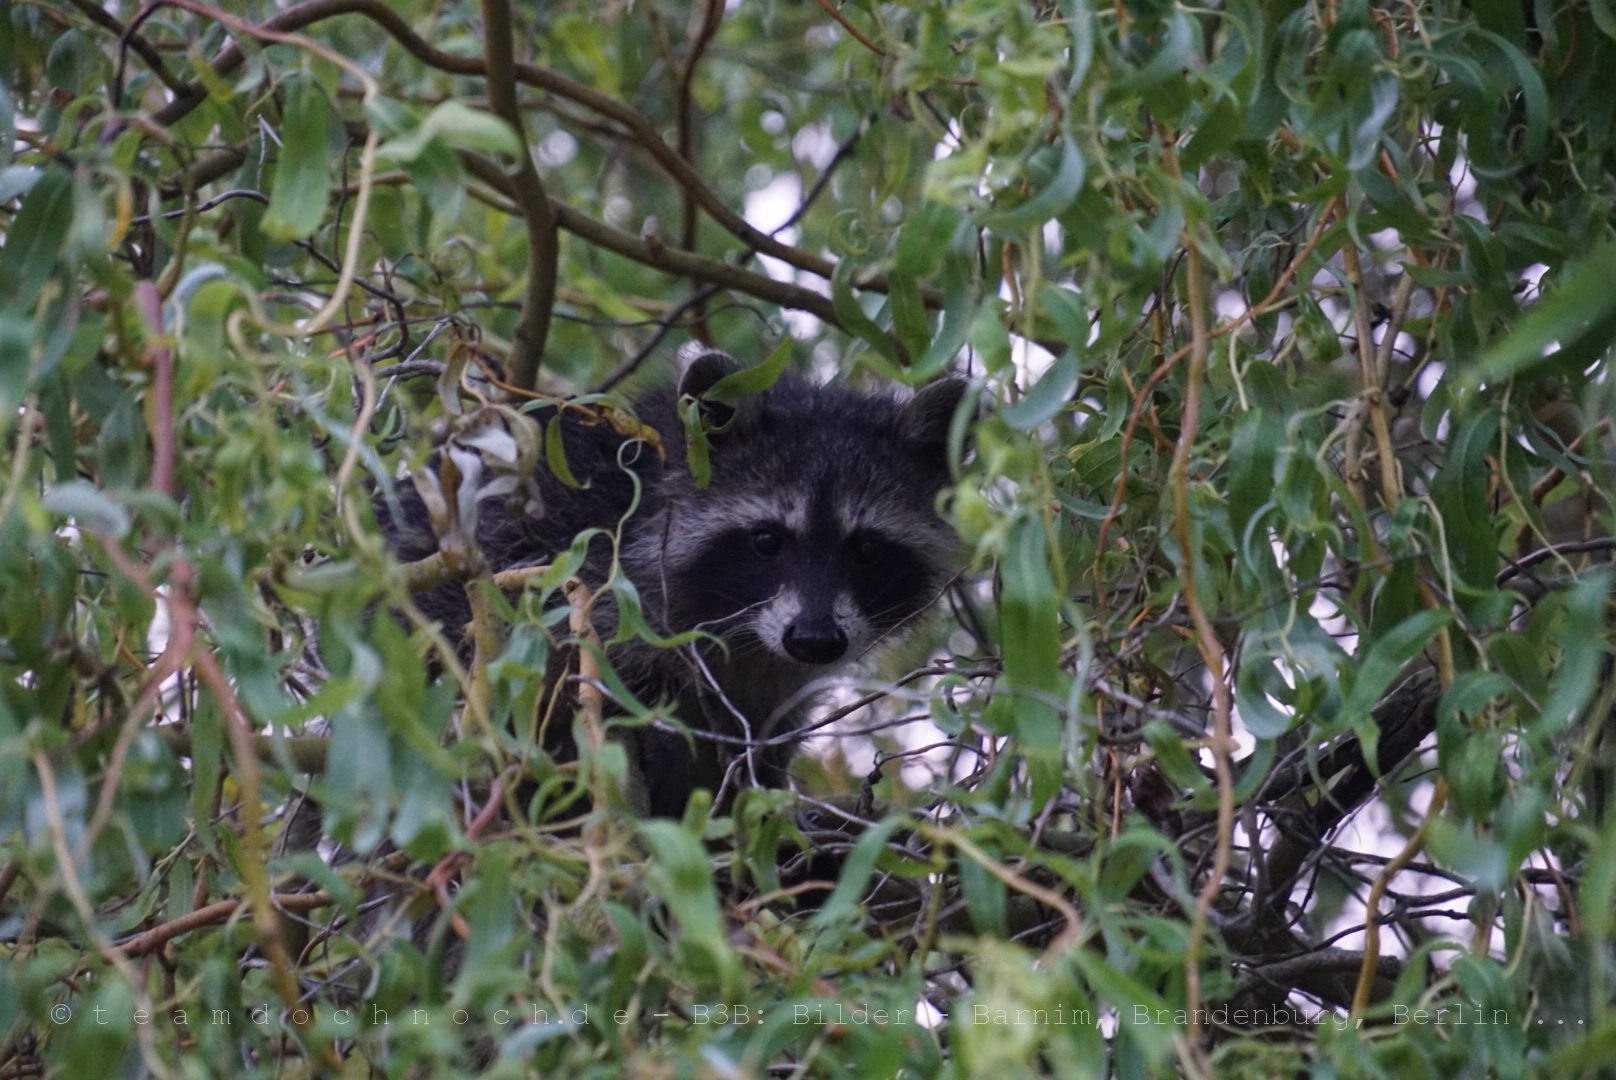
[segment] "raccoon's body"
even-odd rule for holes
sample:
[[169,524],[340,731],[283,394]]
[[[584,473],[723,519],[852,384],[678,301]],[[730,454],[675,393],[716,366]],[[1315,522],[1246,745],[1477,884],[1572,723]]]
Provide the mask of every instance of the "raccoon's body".
[[[816,681],[851,663],[925,609],[947,584],[954,562],[954,534],[934,505],[948,479],[947,432],[965,385],[956,379],[935,383],[908,401],[789,376],[730,407],[709,406],[719,429],[709,436],[711,483],[698,489],[688,466],[677,403],[682,395],[697,397],[739,366],[730,357],[711,351],[692,361],[678,387],[635,403],[639,420],[659,433],[663,453],[604,424],[563,412],[566,460],[583,489],[565,487],[540,465],[541,515],[512,517],[497,500],[483,502],[476,538],[493,571],[548,562],[586,528],[616,529],[621,520],[621,569],[638,591],[647,622],[661,635],[701,629],[719,638],[672,650],[635,639],[610,648],[610,663],[628,689],[646,704],[666,703],[688,727],[729,737],[727,741],[697,739],[693,756],[683,735],[642,727],[630,745],[654,816],[678,816],[696,785],[718,791],[741,750],[736,740],[777,740],[738,763],[741,782],[781,785],[791,748],[788,736],[800,726]],[[389,529],[400,558],[420,559],[436,547],[418,500],[405,503],[405,520]],[[421,608],[457,633],[470,616],[463,590],[452,585],[419,596]],[[582,577],[597,586],[610,569],[611,546],[603,536],[594,542]]]

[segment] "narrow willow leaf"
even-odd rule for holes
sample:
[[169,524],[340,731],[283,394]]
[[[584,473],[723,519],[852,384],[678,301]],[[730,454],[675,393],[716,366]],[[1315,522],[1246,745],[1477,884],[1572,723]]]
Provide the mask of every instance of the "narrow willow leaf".
[[1070,134],[1063,133],[1060,162],[1054,175],[1044,187],[1023,202],[1009,208],[981,210],[975,214],[976,220],[985,228],[1004,233],[1016,233],[1039,226],[1057,216],[1069,206],[1081,191],[1085,176],[1085,162],[1081,148]]
[[688,400],[681,404],[681,419],[685,437],[686,460],[697,489],[705,489],[711,481],[710,448],[700,401]]
[[1078,351],[1089,348],[1094,329],[1088,312],[1083,306],[1082,295],[1070,289],[1046,281],[1038,294],[1043,307],[1055,321],[1068,344]]
[[1498,414],[1489,410],[1467,422],[1452,440],[1443,467],[1431,484],[1431,496],[1442,515],[1442,527],[1452,568],[1461,581],[1478,590],[1491,590],[1497,570],[1499,547],[1495,520],[1491,512],[1488,496],[1492,473],[1488,460],[1498,443]]
[[892,817],[863,832],[844,862],[837,886],[813,920],[813,926],[828,927],[855,914],[882,849],[901,822],[902,818]]
[[1603,567],[1587,574],[1571,589],[1566,602],[1564,627],[1560,635],[1561,656],[1552,684],[1552,694],[1544,706],[1541,723],[1547,725],[1550,731],[1562,730],[1579,716],[1599,685],[1600,672],[1606,656],[1604,644],[1605,607],[1615,579],[1609,567]]
[[904,366],[892,338],[865,313],[852,290],[851,279],[855,268],[851,258],[845,257],[837,263],[832,279],[832,297],[834,310],[845,329],[859,337],[874,348],[878,354],[895,365]]
[[1359,736],[1362,754],[1373,770],[1376,766],[1379,730],[1372,717],[1372,710],[1400,671],[1421,652],[1437,633],[1452,623],[1453,614],[1445,610],[1426,610],[1415,614],[1372,644],[1357,671],[1351,691],[1343,705],[1339,721],[1342,726],[1355,730]]
[[899,272],[890,275],[889,305],[892,312],[894,331],[911,358],[924,355],[931,338],[930,320],[926,312],[918,280],[912,276]]
[[281,152],[271,191],[271,199],[260,225],[263,232],[273,240],[285,242],[306,238],[319,226],[328,205],[331,170],[328,134],[331,108],[318,84],[310,78],[301,77],[291,82],[287,95]]
[[1585,928],[1596,941],[1607,939],[1616,931],[1616,817],[1611,817],[1607,822],[1599,837],[1598,843],[1587,865],[1581,886],[1581,910]]
[[1080,363],[1076,349],[1067,348],[1018,403],[998,409],[998,416],[1015,430],[1028,431],[1053,418],[1065,408],[1077,387],[1080,374]]
[[1547,140],[1550,108],[1548,94],[1538,70],[1520,49],[1502,36],[1489,30],[1477,30],[1477,34],[1497,48],[1504,56],[1513,69],[1520,86],[1525,108],[1526,130],[1522,150],[1529,160],[1540,160],[1543,156]]
[[44,508],[57,514],[74,519],[82,528],[114,538],[121,538],[128,533],[131,523],[128,513],[121,505],[92,485],[81,481],[74,481],[54,487],[43,499]]
[[1007,935],[1007,885],[975,860],[961,854],[959,862],[960,881],[973,927],[980,933],[1002,936]]
[[1469,392],[1511,377],[1517,377],[1554,363],[1575,344],[1585,343],[1599,351],[1616,339],[1616,267],[1616,242],[1606,242],[1582,260],[1554,290],[1537,303],[1501,338],[1486,348],[1463,376],[1461,388]]
[[1262,739],[1274,739],[1284,734],[1292,727],[1296,717],[1280,710],[1269,699],[1263,680],[1264,676],[1277,676],[1273,667],[1274,657],[1249,652],[1242,656],[1236,679],[1236,704],[1242,721],[1253,736]]
[[420,157],[435,139],[451,149],[503,154],[518,159],[523,153],[522,143],[508,124],[487,112],[450,100],[437,106],[412,130],[382,145],[377,151],[378,160],[408,162]]
[[1589,10],[1598,28],[1612,40],[1616,40],[1616,4],[1611,0],[1589,0]]
[[1000,609],[1005,674],[1012,688],[1023,693],[1014,703],[1012,724],[1021,750],[1032,766],[1035,803],[1048,800],[1059,786],[1062,753],[1060,712],[1050,699],[1058,699],[1062,689],[1058,594],[1051,572],[1045,524],[1035,516],[1018,521],[1000,563],[1001,590]]
[[1154,720],[1145,725],[1144,734],[1147,743],[1155,754],[1163,770],[1176,785],[1189,789],[1196,797],[1210,792],[1210,785],[1206,777],[1186,746],[1177,730],[1164,721]]
[[64,246],[73,217],[73,186],[70,173],[65,168],[49,167],[35,180],[5,235],[5,245],[0,250],[0,306],[22,311],[30,308],[53,271]]
[[793,339],[787,334],[779,343],[762,364],[736,371],[721,378],[701,395],[704,401],[722,404],[735,404],[743,395],[759,393],[774,385],[783,374],[790,359]]
[[949,259],[943,270],[944,309],[941,325],[925,352],[906,373],[906,381],[923,382],[940,373],[966,344],[968,335],[979,311],[972,285],[969,266],[966,258],[957,256]]
[[550,420],[545,429],[545,461],[553,475],[565,485],[572,488],[578,488],[582,486],[572,472],[568,463],[563,435],[563,425],[561,416],[557,415]]

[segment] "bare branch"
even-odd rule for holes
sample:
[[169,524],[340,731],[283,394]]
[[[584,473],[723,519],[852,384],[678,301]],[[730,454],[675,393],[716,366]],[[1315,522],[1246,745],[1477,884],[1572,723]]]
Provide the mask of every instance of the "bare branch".
[[520,320],[506,364],[506,376],[520,390],[533,390],[548,334],[556,289],[559,249],[555,216],[529,150],[516,97],[510,0],[482,0],[485,32],[485,63],[491,110],[514,130],[522,151],[508,189],[520,210],[527,231],[529,259],[527,288]]

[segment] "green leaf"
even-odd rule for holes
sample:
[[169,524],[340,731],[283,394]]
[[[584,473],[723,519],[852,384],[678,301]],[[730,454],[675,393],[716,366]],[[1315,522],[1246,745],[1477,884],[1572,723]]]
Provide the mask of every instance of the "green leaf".
[[435,107],[413,131],[388,141],[376,150],[378,161],[412,162],[426,152],[430,143],[437,140],[451,149],[503,154],[520,160],[524,152],[520,139],[506,122],[485,111],[472,108],[453,99]]
[[285,111],[285,123],[281,132],[282,146],[272,185],[270,203],[259,226],[265,235],[275,241],[286,242],[306,238],[321,224],[328,204],[331,169],[328,132],[332,111],[323,91],[312,78],[300,77],[290,81]]
[[1616,816],[1612,816],[1599,834],[1598,841],[1587,862],[1580,889],[1580,909],[1586,931],[1596,942],[1602,942],[1616,933]]
[[1495,451],[1498,443],[1498,414],[1489,410],[1465,423],[1452,440],[1442,469],[1431,483],[1431,496],[1442,516],[1442,532],[1454,573],[1460,581],[1477,590],[1491,590],[1497,573],[1499,543],[1488,497],[1491,474],[1487,457]]
[[1163,721],[1153,720],[1146,724],[1144,730],[1145,738],[1169,778],[1178,786],[1188,788],[1196,797],[1208,793],[1211,789],[1207,778],[1184,744],[1182,736],[1170,725]]
[[[5,245],[0,250],[0,306],[21,312],[30,309],[53,271],[64,246],[73,217],[74,200],[72,178],[66,168],[48,167],[33,183],[5,234]],[[13,355],[4,358],[0,363],[27,360]]]
[[1552,693],[1542,710],[1542,722],[1550,733],[1563,730],[1579,716],[1599,686],[1607,651],[1605,641],[1605,610],[1616,576],[1608,566],[1586,573],[1571,589],[1566,597],[1563,629],[1559,632],[1561,655],[1552,684]]
[[[1006,936],[1007,930],[1007,886],[977,861],[962,855],[959,859],[960,882],[972,924],[978,933]],[[988,855],[994,854],[988,847],[979,844]]]
[[899,367],[904,365],[893,339],[866,314],[852,290],[851,281],[855,267],[852,257],[843,257],[836,265],[832,279],[832,298],[835,314],[845,329],[863,340],[875,349],[880,356]]
[[894,331],[911,358],[924,354],[931,339],[931,328],[918,281],[915,277],[899,272],[889,275],[889,304],[893,317]]
[[1211,112],[1199,126],[1181,155],[1181,168],[1187,173],[1192,173],[1211,160],[1226,151],[1246,130],[1244,111],[1233,97],[1223,97],[1218,100]]
[[1114,1009],[1121,1025],[1133,1035],[1148,1058],[1158,1066],[1165,1064],[1173,1054],[1173,1040],[1180,1030],[1173,1022],[1173,1012],[1158,994],[1087,949],[1078,949],[1073,952],[1074,961],[1095,994]]
[[1275,466],[1285,433],[1283,425],[1259,407],[1239,414],[1235,421],[1229,447],[1230,473],[1227,497],[1231,527],[1244,554],[1247,543],[1248,526],[1259,509],[1273,500],[1275,486]]
[[1077,387],[1080,374],[1080,361],[1076,349],[1067,348],[1018,403],[997,409],[997,415],[1007,424],[1016,430],[1028,431],[1055,417],[1066,407]]
[[711,481],[710,447],[706,427],[705,417],[700,400],[685,400],[680,407],[680,416],[684,431],[686,459],[696,487],[704,490]]
[[1606,242],[1579,262],[1552,292],[1531,307],[1504,336],[1487,347],[1463,375],[1460,389],[1471,392],[1484,385],[1492,385],[1551,364],[1578,344],[1599,352],[1616,339],[1616,289],[1610,284],[1616,280],[1616,242]]
[[785,371],[792,352],[792,338],[787,334],[779,343],[762,364],[736,371],[720,379],[700,396],[704,401],[727,405],[736,403],[743,395],[759,393],[768,389],[776,383]]
[[[1538,70],[1517,46],[1492,30],[1476,30],[1477,35],[1495,46],[1505,57],[1514,70],[1521,89],[1525,107],[1526,131],[1522,150],[1526,158],[1535,161],[1542,159],[1547,141],[1549,122],[1549,98]],[[1517,13],[1520,9],[1514,5],[1510,5]]]
[[[36,166],[9,166],[0,170],[0,202],[5,202],[27,193],[45,174],[45,170]],[[12,228],[16,229],[14,220]]]
[[911,384],[927,381],[942,371],[964,346],[979,309],[975,297],[968,265],[962,256],[948,259],[943,274],[944,307],[941,326],[925,352],[904,375]]
[[1002,233],[1017,233],[1039,226],[1059,215],[1075,200],[1082,188],[1085,176],[1085,162],[1081,148],[1070,134],[1063,132],[1059,165],[1054,175],[1044,187],[1019,204],[1005,209],[978,210],[974,216],[981,226]]
[[1612,40],[1616,40],[1616,4],[1611,0],[1589,0],[1589,9],[1593,19],[1598,28]]
[[1379,731],[1371,712],[1399,672],[1422,652],[1435,635],[1453,622],[1453,614],[1446,610],[1426,610],[1411,616],[1371,645],[1356,673],[1351,690],[1343,705],[1338,723],[1357,732],[1363,757],[1375,769]]
[[[1017,694],[1012,714],[1019,749],[1032,765],[1035,803],[1048,800],[1059,786],[1062,755],[1062,716],[1055,703],[1063,693],[1064,679],[1060,663],[1059,594],[1051,574],[1045,523],[1035,516],[1017,521],[1000,564],[1000,621],[1006,681]],[[1012,699],[1008,696],[994,702],[1008,708]]]
[[562,417],[558,414],[549,421],[545,430],[545,449],[544,460],[553,475],[569,488],[582,488],[581,484],[571,471],[567,458],[563,433],[564,429]]
[[843,864],[837,886],[813,920],[815,927],[829,927],[856,914],[870,876],[887,841],[903,821],[902,817],[891,817],[862,833]]
[[1264,678],[1278,678],[1273,665],[1275,657],[1248,651],[1242,655],[1236,679],[1236,702],[1241,719],[1250,733],[1260,739],[1275,739],[1289,731],[1298,717],[1280,710],[1270,702]]
[[127,511],[118,503],[90,484],[80,481],[73,481],[56,486],[44,496],[43,505],[50,512],[74,519],[80,527],[118,540],[127,534],[131,524]]

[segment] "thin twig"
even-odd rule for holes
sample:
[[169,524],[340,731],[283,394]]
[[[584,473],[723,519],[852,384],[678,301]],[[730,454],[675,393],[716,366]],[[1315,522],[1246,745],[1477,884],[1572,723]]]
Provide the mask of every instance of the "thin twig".
[[1198,898],[1186,948],[1186,1006],[1189,1013],[1189,1044],[1198,1055],[1200,1028],[1197,1017],[1201,1002],[1200,971],[1201,950],[1212,905],[1223,885],[1230,864],[1234,815],[1234,781],[1230,758],[1233,749],[1232,702],[1225,674],[1224,650],[1200,601],[1196,580],[1197,553],[1192,537],[1188,491],[1188,466],[1198,428],[1202,386],[1208,357],[1207,308],[1200,253],[1193,235],[1188,240],[1187,287],[1192,336],[1192,350],[1183,407],[1180,436],[1171,465],[1175,536],[1178,542],[1183,597],[1196,633],[1196,645],[1205,663],[1213,697],[1214,733],[1208,744],[1214,759],[1218,801],[1217,833],[1211,870]]
[[[1175,352],[1161,363],[1135,396],[1133,407],[1121,441],[1117,486],[1113,500],[1099,529],[1096,547],[1095,606],[1103,619],[1105,608],[1105,579],[1099,568],[1099,560],[1103,557],[1106,537],[1110,527],[1120,512],[1126,490],[1128,457],[1135,430],[1149,402],[1152,391],[1192,349],[1194,345],[1187,345]],[[1263,301],[1208,334],[1209,340],[1219,338],[1232,332],[1248,321],[1278,306],[1280,294],[1321,241],[1340,200],[1338,196],[1324,207],[1311,239],[1286,268]]]
[[1393,878],[1410,864],[1423,849],[1431,826],[1440,813],[1448,795],[1447,779],[1438,777],[1427,812],[1416,831],[1399,854],[1387,864],[1376,878],[1365,902],[1366,910],[1364,927],[1365,945],[1359,977],[1353,997],[1351,1015],[1353,1019],[1361,1021],[1363,1012],[1370,1003],[1379,955],[1379,903]]

